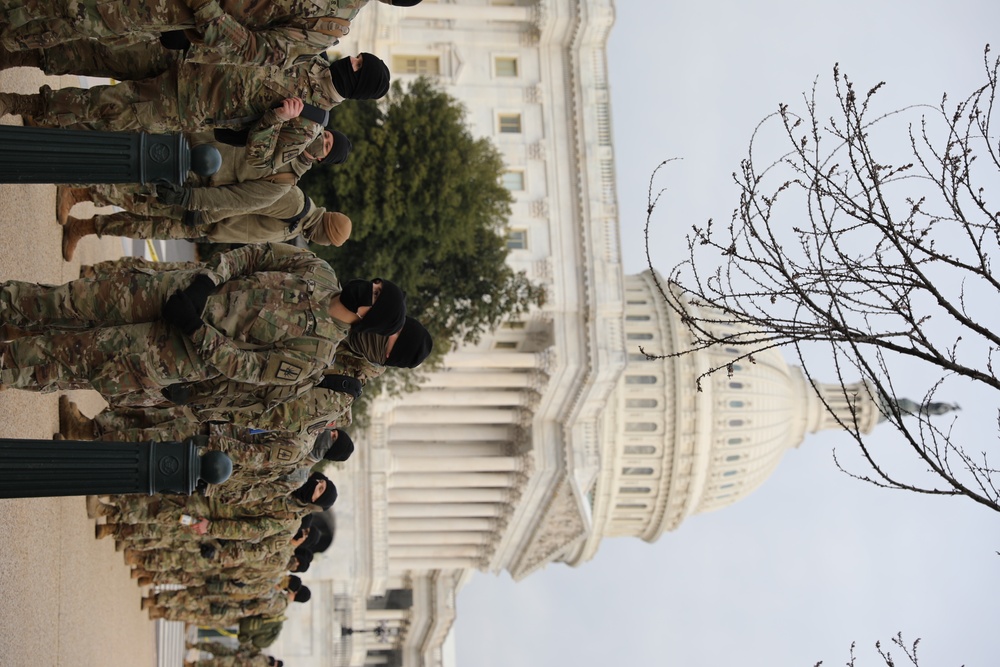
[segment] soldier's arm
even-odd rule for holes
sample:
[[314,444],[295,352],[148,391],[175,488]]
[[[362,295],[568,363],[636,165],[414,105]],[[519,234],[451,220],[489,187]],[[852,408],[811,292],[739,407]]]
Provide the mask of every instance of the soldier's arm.
[[248,276],[259,271],[303,271],[314,266],[329,270],[330,266],[310,251],[282,243],[264,243],[249,245],[217,255],[204,265],[209,275],[217,285],[239,277]]
[[296,385],[323,371],[328,362],[324,354],[317,358],[309,354],[287,349],[260,351],[244,349],[235,341],[206,323],[193,333],[191,338],[197,347],[201,358],[225,377],[240,382],[265,385]]
[[247,162],[250,166],[274,171],[295,159],[323,132],[323,126],[309,119],[298,117],[283,121],[276,118],[276,111],[272,109],[265,113],[263,117],[250,129],[245,150]]
[[201,37],[201,44],[194,44],[185,56],[188,61],[242,65],[275,65],[283,68],[289,66],[299,55],[320,53],[337,42],[342,31],[317,30],[309,19],[297,19],[267,29],[251,30],[241,24],[224,10],[217,0],[189,0],[189,6],[194,10],[196,29]]
[[279,533],[287,528],[288,521],[267,517],[259,517],[246,519],[223,519],[210,521],[205,535],[219,539],[240,540],[258,542],[266,538]]
[[255,209],[251,212],[222,210],[214,211],[203,211],[201,217],[203,222],[208,223],[219,222],[231,217],[251,213],[256,215],[273,217],[282,220],[293,217],[301,211],[304,205],[305,196],[297,186],[291,186],[291,188],[275,201],[262,207]]
[[201,211],[224,210],[228,216],[236,212],[249,212],[272,204],[291,189],[292,183],[275,182],[265,179],[256,179],[228,185],[189,188],[191,195],[187,208]]

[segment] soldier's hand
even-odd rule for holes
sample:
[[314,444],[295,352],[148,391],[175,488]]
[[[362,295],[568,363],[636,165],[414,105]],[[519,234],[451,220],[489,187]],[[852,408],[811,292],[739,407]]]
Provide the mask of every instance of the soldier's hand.
[[187,208],[191,197],[191,188],[190,188],[167,182],[160,182],[156,184],[156,199],[161,203],[168,205],[178,205]]
[[199,550],[200,554],[204,559],[209,560],[214,560],[217,554],[216,548],[210,544],[204,543],[199,546]]
[[162,309],[163,319],[169,324],[178,328],[185,334],[190,336],[204,325],[199,313],[189,297],[183,290],[179,290],[168,298]]
[[215,283],[207,276],[202,274],[195,277],[190,286],[185,288],[184,292],[194,307],[196,312],[201,315],[204,310],[208,297],[215,291],[216,287]]
[[207,531],[210,523],[207,518],[202,518],[196,523],[191,525],[190,528],[193,532],[199,535],[204,535]]
[[288,121],[299,116],[302,112],[304,108],[304,102],[299,98],[295,97],[285,98],[282,104],[276,109],[276,113],[280,121]]

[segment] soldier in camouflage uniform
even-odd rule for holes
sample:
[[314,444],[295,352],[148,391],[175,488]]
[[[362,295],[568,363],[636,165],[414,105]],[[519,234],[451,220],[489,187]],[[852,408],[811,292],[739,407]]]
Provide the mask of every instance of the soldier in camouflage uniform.
[[88,219],[68,217],[63,229],[63,255],[67,262],[71,259],[77,243],[87,235],[110,236],[144,239],[204,239],[216,243],[238,243],[285,242],[301,236],[312,244],[340,246],[349,238],[352,223],[346,215],[319,207],[297,187],[293,186],[273,203],[247,212],[185,210],[181,215],[145,215],[128,211],[96,215]]
[[275,616],[283,613],[291,601],[304,603],[310,599],[311,593],[307,587],[303,586],[296,592],[274,590],[273,592],[250,599],[241,600],[230,597],[208,596],[196,587],[190,590],[163,591],[144,601],[143,608],[150,609],[150,618],[186,621],[209,627],[226,627],[237,624],[241,619],[255,615]]
[[210,654],[214,657],[210,659],[201,659],[193,663],[188,663],[193,667],[283,667],[283,663],[263,654],[256,647],[233,647],[218,641],[211,641],[203,640],[193,644],[188,643],[187,648]]
[[[331,62],[320,56],[303,57],[286,70],[274,66],[246,67],[195,63],[185,60],[153,78],[89,88],[42,89],[35,96],[0,92],[0,114],[22,114],[41,126],[114,131],[193,132],[216,129],[250,129],[246,143],[248,159],[253,166],[275,168],[294,159],[320,136],[329,118],[328,111],[345,99],[379,99],[389,91],[389,73],[384,63],[374,55],[365,53]],[[287,99],[297,99],[309,106],[292,118],[280,105]]]
[[[323,52],[349,32],[351,22],[369,0],[273,0],[251,3],[229,0],[161,0],[154,2],[99,0],[81,3],[70,0],[3,0],[0,5],[7,9],[8,24],[0,34],[0,42],[7,50],[46,48],[84,38],[97,39],[106,44],[120,45],[160,39],[160,33],[184,30],[184,36],[172,34],[162,41],[176,48],[186,48],[187,58],[199,61],[286,66],[299,56]],[[378,0],[384,4],[407,7],[417,4],[420,0]]]
[[137,270],[105,280],[78,280],[56,287],[11,281],[0,284],[0,323],[29,331],[50,331],[0,344],[0,384],[39,391],[73,388],[95,388],[111,401],[128,394],[157,395],[162,402],[164,392],[177,403],[189,384],[221,377],[258,388],[267,403],[292,399],[280,387],[311,387],[322,375],[351,326],[386,332],[402,326],[405,306],[401,290],[387,281],[352,281],[342,290],[331,267],[311,253],[283,244],[249,245],[217,256],[200,271],[170,271],[152,274]]
[[88,38],[64,43],[50,48],[9,51],[0,46],[0,70],[16,67],[34,67],[51,76],[71,74],[128,81],[152,78],[179,64],[183,58],[183,51],[166,49],[157,41],[139,42],[119,47],[107,45]]

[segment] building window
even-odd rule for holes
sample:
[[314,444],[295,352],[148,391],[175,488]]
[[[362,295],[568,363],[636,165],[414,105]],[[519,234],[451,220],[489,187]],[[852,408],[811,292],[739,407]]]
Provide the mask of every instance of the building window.
[[740,455],[727,455],[725,459],[726,462],[731,462],[738,461],[742,458],[741,457]]
[[507,238],[507,248],[510,250],[526,250],[528,246],[527,230],[523,229],[513,229],[508,231]]
[[494,72],[497,77],[517,77],[519,73],[518,60],[516,57],[496,57],[494,60]]
[[656,448],[651,445],[626,445],[624,452],[627,455],[652,455],[656,453]]
[[648,302],[645,300],[627,300],[626,304],[631,305],[647,305]]
[[626,335],[627,340],[653,340],[653,334],[649,333],[637,333],[631,332]]
[[650,494],[650,487],[619,487],[619,493],[624,494]]
[[744,425],[744,420],[740,419],[732,419],[727,423],[731,427],[740,427]]
[[738,437],[728,438],[727,444],[732,445],[737,445],[742,443],[743,439],[744,438]]
[[736,470],[730,470],[723,473],[724,478],[725,477],[729,477],[734,476],[738,473]]
[[734,487],[736,485],[733,483],[726,483],[728,484],[724,484],[719,487],[720,490]]
[[440,73],[440,58],[437,56],[412,56],[398,55],[393,57],[392,62],[392,72],[399,74],[407,74],[433,76],[438,76]]
[[631,476],[643,476],[652,475],[655,470],[651,467],[642,467],[626,466],[622,468],[622,475]]
[[519,344],[515,341],[495,341],[493,344],[493,349],[502,350],[516,350]]
[[651,319],[649,315],[627,315],[625,319],[628,321],[648,321]]
[[616,503],[616,509],[647,509],[647,503]]
[[725,350],[728,353],[735,354],[739,354],[740,350],[734,347],[726,347]]
[[645,398],[630,398],[626,400],[626,408],[636,408],[640,409],[647,408],[655,408],[659,405],[657,399]]
[[626,384],[635,385],[647,385],[656,384],[657,380],[656,376],[644,375],[626,375]]
[[733,400],[729,401],[729,407],[736,408],[740,408],[744,407],[744,401],[740,400]]
[[640,353],[629,353],[627,357],[629,361],[636,361],[640,362],[645,361],[652,361],[646,354]]
[[742,382],[738,382],[734,381],[733,382],[729,382],[729,387],[733,389],[741,389],[745,386]]
[[500,133],[518,134],[522,133],[521,114],[517,113],[505,113],[498,115],[498,127]]
[[517,330],[524,330],[526,327],[526,323],[523,321],[509,321],[503,323],[502,327],[506,329]]
[[524,171],[505,171],[501,178],[501,182],[504,187],[510,191],[523,191],[525,188]]
[[637,432],[654,432],[658,429],[656,423],[646,422],[628,422],[625,427],[625,431],[634,433]]

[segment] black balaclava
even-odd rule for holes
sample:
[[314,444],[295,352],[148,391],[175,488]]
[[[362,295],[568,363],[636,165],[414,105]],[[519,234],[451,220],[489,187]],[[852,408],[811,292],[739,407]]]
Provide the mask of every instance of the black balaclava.
[[328,480],[325,491],[321,494],[319,498],[314,502],[325,510],[330,509],[335,502],[338,496],[338,492],[334,483]]
[[420,3],[422,0],[391,0],[391,5],[398,7],[412,7]]
[[311,598],[311,590],[307,586],[303,585],[295,594],[294,601],[302,603],[308,602]]
[[340,301],[347,309],[356,314],[359,308],[372,305],[373,295],[373,281],[369,280],[351,280],[344,284],[340,296]]
[[388,366],[407,368],[414,368],[420,365],[429,355],[433,348],[433,340],[424,326],[414,318],[407,316],[404,324],[385,363]]
[[302,581],[301,578],[295,575],[288,575],[288,583],[286,589],[294,592],[299,590],[302,585]]
[[319,481],[328,479],[321,473],[314,471],[303,485],[290,494],[304,504],[319,504],[312,500],[312,496]]
[[299,547],[294,550],[293,555],[299,566],[293,571],[300,573],[306,572],[309,568],[313,559],[313,553],[309,550]]
[[342,462],[347,460],[354,451],[354,447],[353,440],[344,429],[334,429],[338,432],[338,436],[324,455],[324,459],[337,462]]
[[325,165],[334,164],[341,164],[347,161],[349,155],[353,149],[353,145],[349,138],[341,132],[327,128],[333,134],[334,138],[333,146],[330,151],[320,162]]
[[378,99],[384,96],[389,90],[390,75],[387,67],[383,61],[373,54],[365,52],[359,54],[362,59],[361,68],[357,71],[353,70],[350,57],[342,58],[330,64],[331,77],[336,90],[346,99],[364,100],[371,99]]
[[406,311],[405,294],[399,287],[390,281],[379,278],[375,278],[381,281],[381,289],[380,296],[361,321],[352,325],[352,331],[364,332],[369,331],[376,334],[388,336],[399,331],[404,326]]

